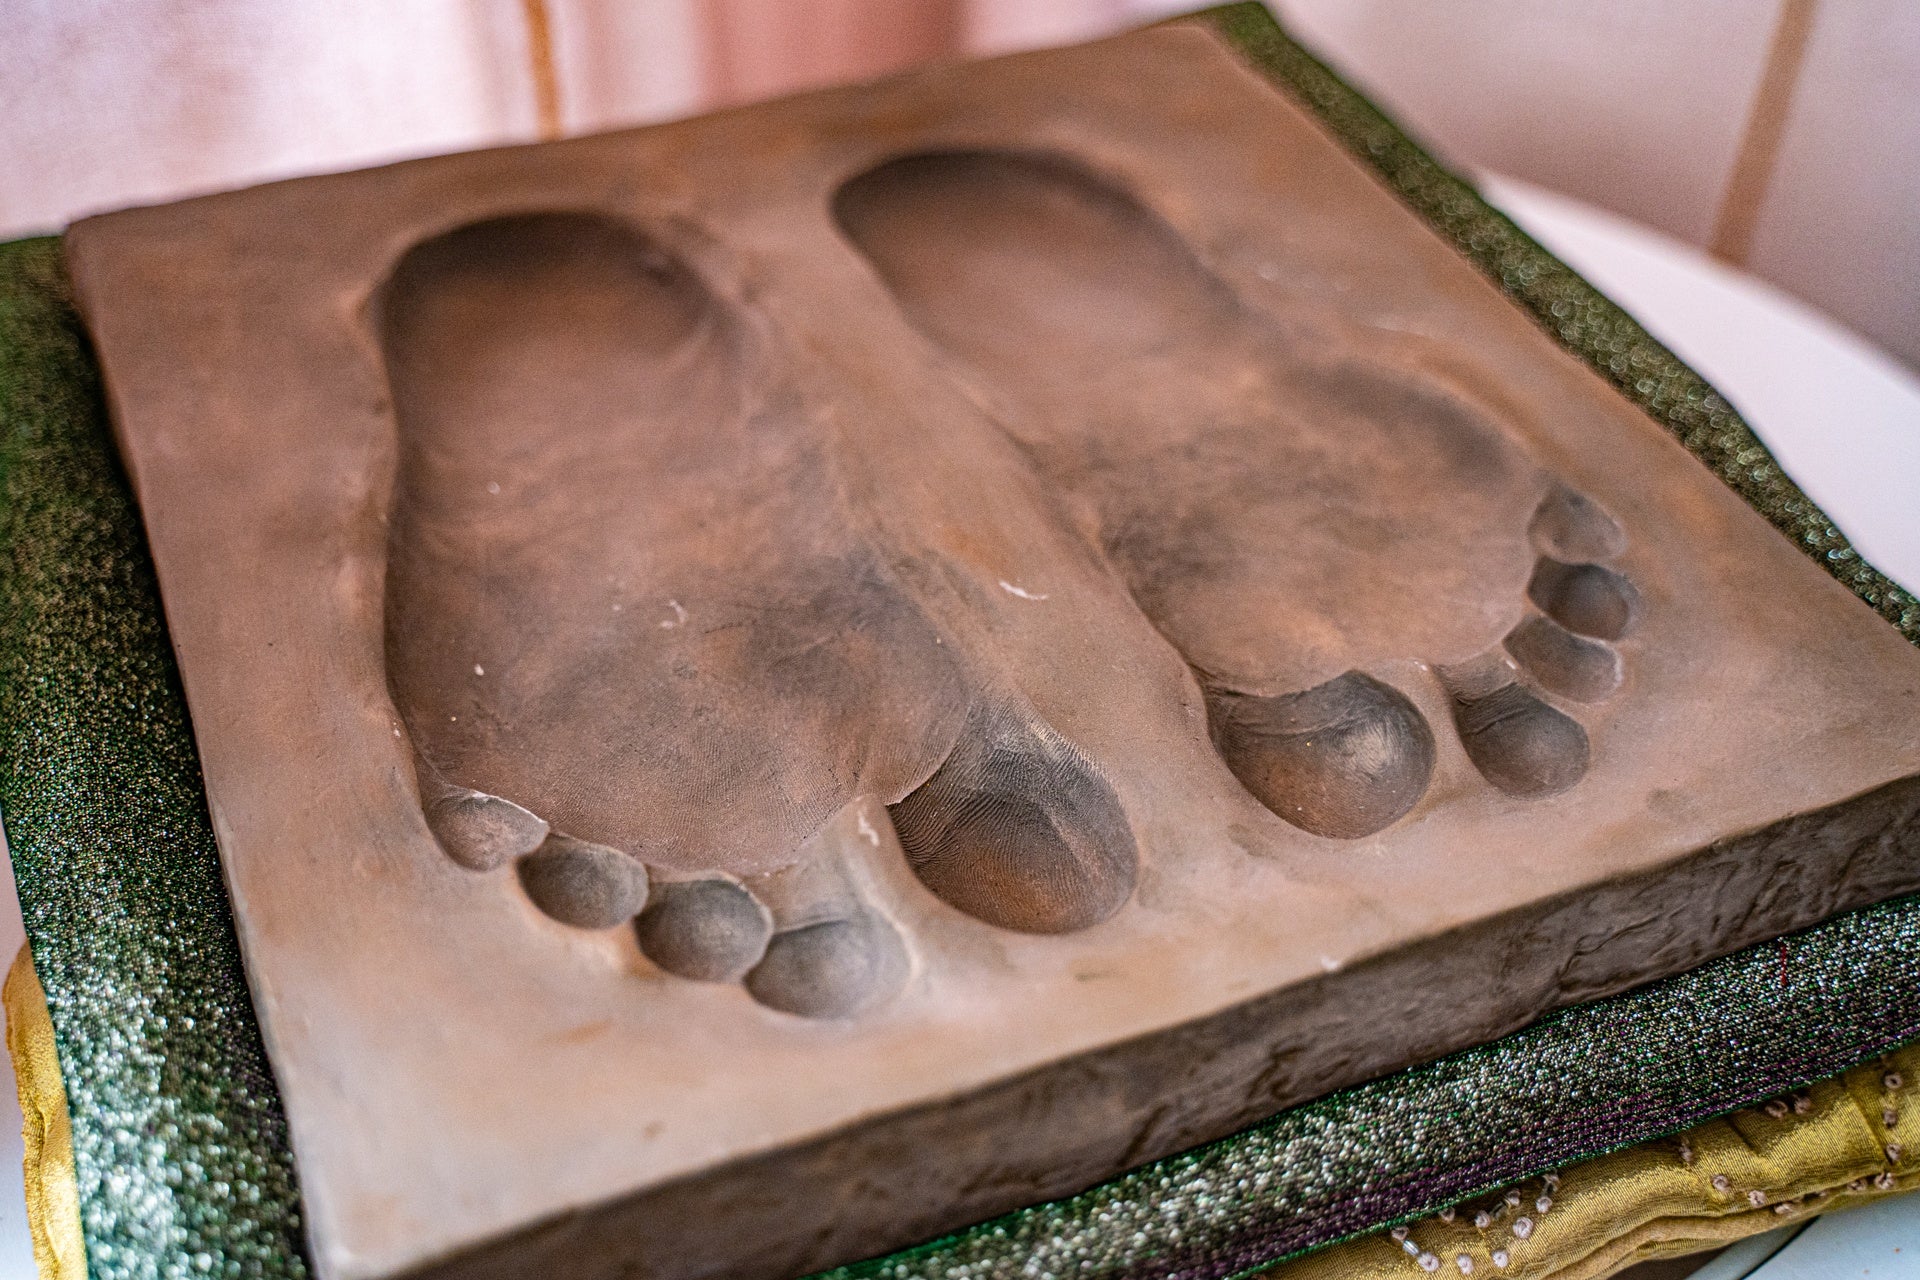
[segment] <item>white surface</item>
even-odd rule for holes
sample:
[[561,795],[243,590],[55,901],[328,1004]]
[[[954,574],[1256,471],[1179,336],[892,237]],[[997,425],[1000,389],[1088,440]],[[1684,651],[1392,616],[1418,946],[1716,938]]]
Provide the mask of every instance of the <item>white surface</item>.
[[[1646,229],[1517,182],[1489,177],[1485,183],[1489,199],[1630,311],[1734,401],[1788,469],[1879,567],[1913,587],[1920,581],[1920,380],[1809,309]],[[1769,1280],[1826,1280],[1861,1274],[1884,1280],[1920,1279],[1920,1194],[1816,1222],[1755,1274]],[[24,1219],[19,1110],[9,1061],[0,1073],[0,1280],[27,1280],[35,1274]],[[0,965],[9,962],[24,933],[9,866],[0,866]]]
[[1871,1277],[1875,1280],[1909,1280],[1920,1275],[1920,1192],[1821,1217],[1809,1224],[1756,1269],[1745,1274],[1756,1280],[1850,1280],[1855,1277]]
[[1759,1274],[1760,1269],[1806,1228],[1807,1223],[1797,1223],[1742,1240],[1712,1258],[1690,1276],[1688,1280],[1746,1280]]
[[1920,1194],[1910,1194],[1833,1214],[1752,1237],[1725,1250],[1692,1275],[1688,1280],[1849,1280],[1859,1276],[1879,1280],[1907,1280],[1920,1275]]
[[1279,0],[1272,5],[1293,34],[1437,152],[1455,163],[1512,174],[1604,207],[1695,244],[1708,242],[1768,54],[1780,0],[1610,0],[1596,4],[1512,0]]
[[1487,197],[1645,325],[1731,400],[1802,488],[1834,518],[1869,561],[1911,589],[1920,586],[1920,379],[1804,304],[1646,228],[1514,180],[1490,176],[1481,180]]
[[0,234],[7,238],[57,229],[85,214],[285,177],[534,137],[535,121],[524,12],[515,0],[196,0],[188,5],[139,0],[5,0],[6,35],[0,47],[0,164]]
[[[26,1221],[22,1162],[24,1151],[22,1132],[23,1121],[10,1054],[0,1054],[0,1278],[7,1280],[30,1280],[36,1273]],[[0,974],[12,961],[25,941],[24,925],[4,836],[0,832]]]

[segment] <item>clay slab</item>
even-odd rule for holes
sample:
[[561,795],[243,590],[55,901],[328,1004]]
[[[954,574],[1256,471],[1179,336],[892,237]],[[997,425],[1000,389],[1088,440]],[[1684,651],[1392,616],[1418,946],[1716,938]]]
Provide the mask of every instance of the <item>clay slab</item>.
[[315,1262],[322,1275],[789,1275],[885,1250],[1091,1183],[1321,1094],[1920,883],[1920,656],[1510,304],[1202,26],[1178,25],[639,131],[310,179],[86,221],[69,233],[71,260],[156,558],[257,1007],[291,1122]]

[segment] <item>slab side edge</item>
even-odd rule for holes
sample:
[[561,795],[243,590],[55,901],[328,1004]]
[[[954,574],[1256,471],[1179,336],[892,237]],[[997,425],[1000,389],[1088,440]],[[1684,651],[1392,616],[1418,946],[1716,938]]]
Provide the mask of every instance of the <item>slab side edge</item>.
[[[1234,1133],[1296,1104],[1506,1035],[1560,1008],[1604,998],[1859,907],[1920,891],[1920,776],[1896,780],[1847,801],[1720,841],[1661,868],[1473,925],[1169,1030],[1043,1067],[988,1089],[866,1121],[820,1140],[757,1156],[511,1234],[468,1253],[407,1272],[407,1280],[499,1280],[560,1271],[583,1280],[647,1275],[652,1280],[777,1280],[867,1258],[1093,1186],[1115,1175]],[[1440,1012],[1465,998],[1479,1000],[1479,1018],[1464,1032]],[[1158,1100],[1181,1096],[1178,1112]]]

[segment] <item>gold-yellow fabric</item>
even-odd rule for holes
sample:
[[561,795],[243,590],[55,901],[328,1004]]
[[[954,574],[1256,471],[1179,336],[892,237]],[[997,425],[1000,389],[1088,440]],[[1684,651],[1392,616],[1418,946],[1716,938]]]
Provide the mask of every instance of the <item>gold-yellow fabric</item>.
[[5,1007],[6,1045],[14,1067],[23,1119],[24,1157],[23,1163],[27,1216],[34,1254],[41,1280],[87,1280],[86,1257],[78,1205],[78,1193],[68,1107],[45,996],[27,947],[22,946],[0,987],[0,1001]]
[[1665,1138],[1565,1168],[1552,1178],[1530,1180],[1422,1221],[1334,1245],[1263,1271],[1260,1280],[1411,1280],[1422,1275],[1500,1277],[1504,1280],[1596,1280],[1637,1262],[1711,1249],[1774,1227],[1920,1186],[1920,1048],[1917,1044],[1802,1091]]

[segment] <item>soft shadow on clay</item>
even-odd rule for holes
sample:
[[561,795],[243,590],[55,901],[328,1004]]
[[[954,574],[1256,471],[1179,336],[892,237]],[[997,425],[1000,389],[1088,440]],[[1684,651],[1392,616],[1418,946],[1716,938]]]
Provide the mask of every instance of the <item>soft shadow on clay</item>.
[[[862,899],[850,866],[879,845],[817,836],[863,787],[887,795],[889,778],[928,778],[891,809],[911,868],[938,898],[988,924],[1028,932],[1072,932],[1112,915],[1132,894],[1138,851],[1117,800],[1097,769],[1028,710],[988,712],[925,617],[882,570],[883,554],[859,541],[859,514],[836,505],[828,455],[803,414],[743,406],[748,354],[732,315],[692,269],[629,227],[594,216],[555,214],[502,218],[459,229],[417,247],[399,263],[378,310],[400,436],[385,593],[388,684],[413,744],[426,821],[450,859],[478,871],[511,865],[527,898],[553,921],[587,930],[633,925],[643,954],[664,971],[689,980],[740,984],[764,1006],[808,1017],[850,1017],[897,991],[911,969],[897,928]],[[744,862],[714,851],[722,838],[754,845]]]
[[[918,329],[1014,394],[1035,382],[1084,380],[1104,361],[1151,359],[1229,332],[1241,322],[1241,309],[1229,290],[1203,268],[1173,230],[1122,192],[1072,164],[1048,157],[977,152],[918,155],[899,159],[852,180],[838,194],[834,210],[845,235],[865,254]],[[1407,812],[1423,793],[1434,762],[1431,732],[1405,695],[1355,671],[1318,688],[1279,698],[1244,694],[1205,678],[1215,742],[1228,765],[1255,796],[1283,818],[1316,833],[1351,838],[1377,831]],[[1145,521],[1108,534],[1107,549],[1125,568],[1142,606],[1178,645],[1182,626],[1156,606],[1157,581],[1202,570],[1206,549],[1176,546]],[[1179,486],[1140,476],[1140,487],[1179,504]],[[1211,518],[1194,512],[1190,527]]]
[[[1407,618],[1460,599],[1490,615],[1525,613],[1521,627],[1487,634],[1485,660],[1451,684],[1466,755],[1496,789],[1524,797],[1556,793],[1585,776],[1589,753],[1585,728],[1535,692],[1595,703],[1621,683],[1618,640],[1638,607],[1630,585],[1598,561],[1621,552],[1621,531],[1589,498],[1547,480],[1512,432],[1439,382],[1354,341],[1329,350],[1247,308],[1170,225],[1115,184],[1060,156],[979,151],[910,154],[853,178],[836,193],[835,219],[913,323],[985,397],[1039,468],[1100,510],[1104,550],[1144,612],[1186,658],[1206,691],[1214,745],[1231,771],[1271,812],[1312,833],[1350,840],[1383,830],[1410,812],[1426,792],[1437,758],[1433,731],[1405,693],[1357,668],[1291,691],[1274,672],[1314,645],[1322,666],[1355,660],[1340,639],[1420,634]],[[1525,604],[1516,588],[1491,607],[1473,573],[1479,562],[1523,564],[1530,537],[1541,549]],[[1412,639],[1390,659],[1428,660]]]
[[[586,930],[633,926],[642,952],[665,972],[689,980],[740,984],[765,1006],[806,1017],[848,1017],[891,995],[907,974],[895,927],[862,904],[830,849],[805,878],[742,875],[725,866],[648,868],[651,847],[637,834],[599,842],[557,829],[556,809],[601,830],[633,832],[632,794],[688,782],[744,795],[725,773],[759,768],[763,755],[728,764],[729,741],[749,752],[762,727],[745,714],[731,736],[671,739],[633,714],[681,671],[705,662],[751,704],[762,686],[726,679],[725,661],[757,662],[753,647],[669,635],[688,609],[652,576],[652,557],[688,525],[635,487],[685,466],[684,490],[758,479],[727,472],[725,431],[741,416],[739,350],[723,309],[690,270],[630,228],[596,217],[559,214],[506,218],[462,228],[419,246],[400,262],[381,300],[380,321],[400,440],[389,548],[386,641],[390,690],[413,742],[426,821],[449,858],[478,871],[511,864],[528,899],[555,922]],[[814,597],[911,630],[914,616],[842,557],[814,575],[826,584]],[[807,679],[845,685],[845,665],[827,660],[786,680],[788,697],[808,695]],[[795,772],[831,773],[798,750],[779,761]],[[774,652],[797,645],[762,625],[757,646]],[[653,770],[690,753],[704,774]],[[715,795],[705,811],[714,824],[739,816]],[[641,615],[641,601],[660,593],[665,619]],[[565,752],[599,743],[598,758],[569,759]],[[674,708],[686,724],[715,710]]]

